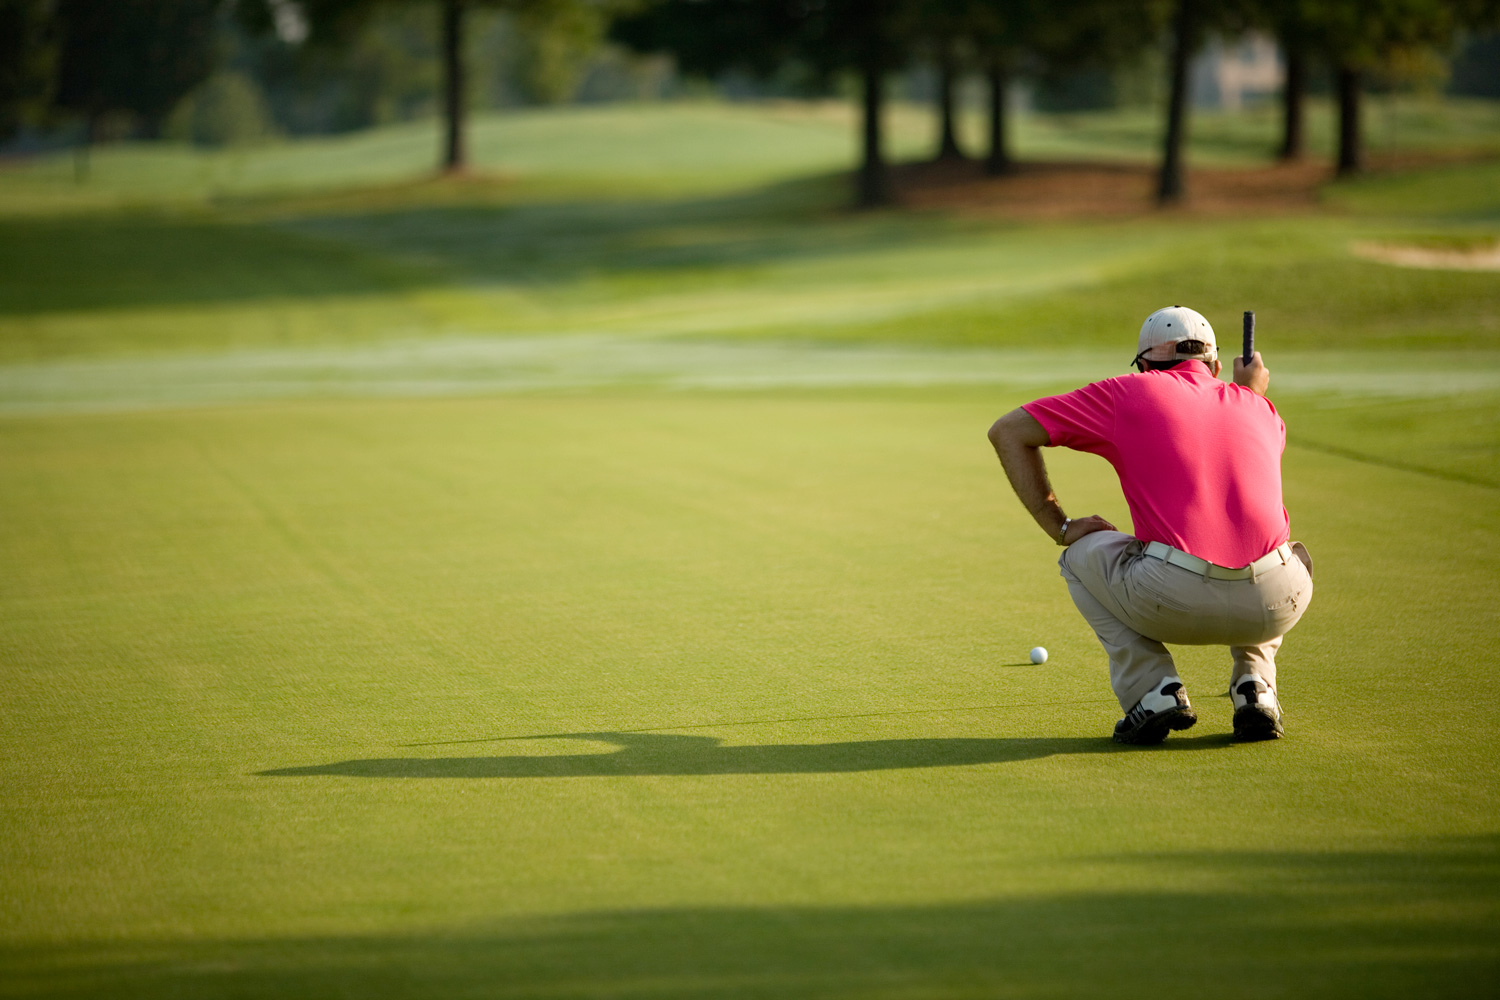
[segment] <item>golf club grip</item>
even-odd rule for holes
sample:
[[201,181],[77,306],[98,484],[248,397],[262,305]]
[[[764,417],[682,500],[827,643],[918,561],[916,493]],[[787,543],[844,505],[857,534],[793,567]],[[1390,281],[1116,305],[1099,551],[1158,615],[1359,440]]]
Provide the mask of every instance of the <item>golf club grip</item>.
[[1246,310],[1243,315],[1243,345],[1242,356],[1244,364],[1248,367],[1253,360],[1254,352],[1255,324],[1255,315],[1253,311]]

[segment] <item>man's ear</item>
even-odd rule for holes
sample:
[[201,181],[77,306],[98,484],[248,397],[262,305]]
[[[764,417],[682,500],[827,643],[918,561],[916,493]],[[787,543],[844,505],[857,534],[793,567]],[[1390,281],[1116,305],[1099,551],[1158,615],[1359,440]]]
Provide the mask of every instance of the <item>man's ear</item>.
[[1216,358],[1213,363],[1212,372],[1213,376],[1217,378],[1222,370],[1222,362]]

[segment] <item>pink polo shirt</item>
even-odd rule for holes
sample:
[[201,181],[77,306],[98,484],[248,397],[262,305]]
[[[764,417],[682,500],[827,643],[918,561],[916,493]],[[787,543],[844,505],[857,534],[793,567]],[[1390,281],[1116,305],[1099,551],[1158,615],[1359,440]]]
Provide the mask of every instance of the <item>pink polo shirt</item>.
[[1163,542],[1223,566],[1241,568],[1289,539],[1289,519],[1282,500],[1280,458],[1285,446],[1285,426],[1271,402],[1248,389],[1216,379],[1204,363],[1189,360],[1168,371],[1129,374],[1093,383],[1071,392],[1027,403],[1023,408],[1045,428],[1051,444],[1100,455],[1116,469],[1138,539]]

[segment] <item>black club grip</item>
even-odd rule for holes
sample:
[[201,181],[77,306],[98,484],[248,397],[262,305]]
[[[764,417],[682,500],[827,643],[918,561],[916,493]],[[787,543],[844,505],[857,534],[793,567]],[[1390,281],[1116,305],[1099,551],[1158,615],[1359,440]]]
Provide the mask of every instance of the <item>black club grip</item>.
[[1244,364],[1248,366],[1252,362],[1254,354],[1255,322],[1255,315],[1253,311],[1246,310],[1243,315],[1243,347],[1242,356]]

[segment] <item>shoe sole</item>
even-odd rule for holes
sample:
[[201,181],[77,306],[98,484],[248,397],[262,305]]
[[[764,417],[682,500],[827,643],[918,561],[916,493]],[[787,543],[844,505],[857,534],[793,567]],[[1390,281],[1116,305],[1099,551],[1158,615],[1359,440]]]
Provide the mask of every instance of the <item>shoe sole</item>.
[[1157,745],[1164,741],[1171,731],[1181,731],[1192,727],[1197,721],[1196,712],[1189,706],[1175,708],[1150,716],[1139,726],[1127,732],[1116,732],[1113,737],[1115,742],[1130,745]]
[[1237,710],[1233,717],[1233,739],[1237,742],[1249,742],[1270,740],[1281,738],[1284,732],[1281,720],[1255,705],[1246,705]]

